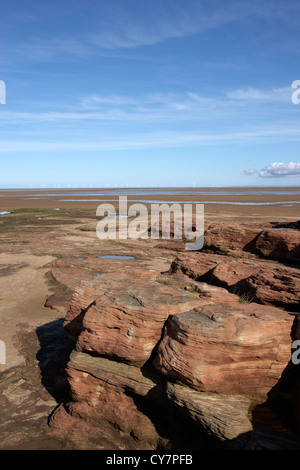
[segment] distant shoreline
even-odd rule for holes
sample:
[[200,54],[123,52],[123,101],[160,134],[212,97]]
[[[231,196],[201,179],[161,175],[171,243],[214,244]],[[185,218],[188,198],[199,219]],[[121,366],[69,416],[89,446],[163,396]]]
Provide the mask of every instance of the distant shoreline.
[[297,186],[211,186],[207,187],[203,186],[202,187],[196,186],[164,186],[150,187],[146,186],[128,187],[121,186],[117,187],[74,187],[70,188],[62,187],[50,187],[40,188],[36,187],[26,188],[11,188],[13,187],[5,188],[0,188],[0,192],[5,191],[42,191],[88,191],[100,191],[132,190],[136,191],[141,190],[158,191],[163,190],[161,191],[167,190],[174,191],[181,190],[204,191],[230,190],[234,191],[237,190],[254,191],[258,189],[262,189],[267,191],[278,190],[296,190],[300,191],[300,186],[296,185]]
[[88,210],[96,213],[97,206],[103,202],[109,202],[115,206],[118,205],[118,197],[126,194],[129,205],[138,202],[142,202],[146,205],[156,202],[174,203],[178,201],[182,203],[204,203],[206,215],[217,214],[221,217],[231,215],[243,217],[255,216],[272,217],[277,217],[300,220],[300,187],[264,187],[219,187],[201,188],[187,187],[165,188],[109,188],[35,189],[0,189],[0,212],[13,211],[19,209],[75,209]]

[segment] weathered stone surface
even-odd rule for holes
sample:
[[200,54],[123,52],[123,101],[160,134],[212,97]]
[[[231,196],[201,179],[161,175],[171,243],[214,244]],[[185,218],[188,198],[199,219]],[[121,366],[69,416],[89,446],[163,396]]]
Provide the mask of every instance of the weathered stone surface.
[[186,289],[191,289],[199,294],[201,301],[201,305],[210,304],[214,304],[235,303],[239,302],[239,297],[234,294],[229,292],[224,288],[208,284],[204,282],[193,282],[190,287],[186,287]]
[[276,261],[256,259],[243,259],[224,257],[219,257],[215,259],[213,268],[207,261],[205,253],[197,253],[190,258],[185,255],[181,255],[176,258],[171,265],[170,272],[187,276],[193,279],[205,279],[206,283],[224,288],[235,294],[246,301],[252,301],[264,304],[271,304],[292,311],[299,311],[300,307],[299,297],[300,287],[300,272],[296,267],[284,266]]
[[[147,396],[152,389],[151,400],[162,403],[163,392],[166,386],[166,380],[164,376],[159,374],[153,369],[145,371],[140,368],[123,363],[118,362],[104,357],[96,356],[81,352],[73,351],[68,364],[68,370],[83,372],[89,374],[103,382],[113,386],[118,387],[129,393],[134,393],[140,396]],[[73,380],[73,390],[76,395],[76,384]],[[80,383],[77,381],[77,387],[80,387]],[[165,397],[163,402],[166,403]]]
[[217,253],[229,254],[233,256],[245,256],[246,252],[252,253],[260,257],[270,259],[300,261],[300,234],[297,230],[289,229],[270,229],[262,230],[258,227],[253,227],[249,224],[245,225],[240,225],[236,224],[233,226],[224,222],[208,225],[205,231],[204,238],[204,249]]
[[300,234],[298,231],[291,229],[282,230],[274,229],[262,231],[255,241],[255,247],[253,251],[256,254],[262,257],[270,259],[287,260],[295,262],[299,262],[300,258]]
[[245,279],[260,270],[261,264],[255,260],[247,260],[239,259],[225,258],[218,263],[212,270],[210,276],[209,282],[214,285],[220,286],[227,289],[229,288],[233,289],[236,284],[243,279]]
[[208,305],[169,318],[164,332],[164,336],[158,347],[154,363],[155,368],[170,379],[187,385],[197,390],[229,394],[245,394],[251,396],[265,396],[276,383],[290,359],[291,332],[293,317],[287,313],[274,308],[255,304],[233,304],[224,304]]
[[209,224],[206,229],[204,235],[204,248],[218,253],[229,253],[235,255],[244,251],[248,251],[250,246],[261,231],[261,229],[249,226],[250,225],[240,225],[236,224],[233,226],[229,223],[223,222],[219,223]]
[[[68,375],[71,391],[70,402],[59,407],[54,413],[50,423],[50,427],[61,431],[63,427],[82,422],[88,435],[92,433],[93,429],[99,430],[104,427],[104,438],[108,423],[121,432],[126,437],[133,436],[142,448],[146,449],[159,447],[167,448],[178,439],[184,446],[187,438],[191,448],[201,448],[206,445],[205,440],[199,430],[193,428],[193,421],[189,422],[171,407],[166,392],[166,380],[150,368],[143,371],[139,368],[100,357],[93,357],[88,354],[73,351],[68,366]],[[180,438],[181,431],[187,436]],[[117,441],[114,436],[112,442]],[[100,442],[104,442],[102,436]]]
[[92,352],[111,357],[135,365],[142,366],[150,357],[153,350],[161,336],[163,325],[169,315],[184,312],[201,304],[201,299],[192,293],[153,281],[141,279],[125,274],[109,275],[109,274],[89,283],[88,281],[77,289],[66,318],[66,329],[73,329],[74,322],[77,332],[82,321],[82,329],[76,345],[77,350]]
[[155,429],[155,427],[147,415],[138,410],[138,406],[135,401],[134,397],[128,395],[123,388],[117,385],[113,385],[90,374],[70,368],[68,368],[68,377],[70,385],[72,402],[68,404],[68,411],[72,416],[76,416],[95,425],[100,425],[103,420],[117,427],[122,431],[137,438],[140,441],[146,441],[156,446],[159,440],[159,435]]
[[209,280],[211,271],[220,263],[224,260],[223,256],[201,252],[194,252],[190,253],[184,253],[177,255],[171,264],[169,271],[168,270],[169,274],[176,274],[185,275],[195,280],[207,282]]
[[248,432],[253,430],[250,410],[251,398],[240,395],[228,395],[212,393],[199,392],[175,383],[168,382],[167,387],[167,395],[171,402],[185,414],[192,418],[202,430],[205,430],[208,434],[221,440],[228,440],[237,438],[240,434]]
[[101,421],[101,424],[87,421],[78,413],[73,413],[64,405],[60,405],[55,411],[50,420],[50,424],[53,435],[55,437],[64,443],[64,448],[71,450],[154,450],[153,445],[144,442],[140,443],[136,439],[114,427],[104,420]]
[[299,296],[300,288],[300,271],[297,269],[281,267],[276,267],[273,269],[260,269],[248,277],[237,282],[232,290],[250,300],[264,304],[272,304],[276,306],[284,308],[289,311],[293,311],[300,312],[300,300]]

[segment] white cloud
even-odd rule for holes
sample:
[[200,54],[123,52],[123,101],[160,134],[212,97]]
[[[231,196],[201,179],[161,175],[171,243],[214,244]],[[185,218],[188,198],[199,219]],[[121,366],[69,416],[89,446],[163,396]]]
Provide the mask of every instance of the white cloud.
[[227,93],[227,97],[231,99],[245,101],[274,102],[283,101],[290,101],[291,95],[291,87],[283,87],[281,88],[275,88],[268,90],[262,90],[253,88],[243,89],[238,89]]
[[258,172],[258,170],[256,169],[249,169],[241,171],[241,174],[244,175],[249,176],[255,174],[259,173]]
[[259,172],[259,176],[264,178],[265,177],[276,177],[274,178],[283,177],[300,177],[300,163],[291,162],[289,163],[281,163],[275,162],[265,167]]

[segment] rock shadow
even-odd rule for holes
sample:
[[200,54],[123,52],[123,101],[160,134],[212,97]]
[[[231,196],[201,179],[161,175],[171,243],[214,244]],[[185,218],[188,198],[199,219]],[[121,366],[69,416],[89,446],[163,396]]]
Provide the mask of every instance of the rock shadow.
[[36,333],[40,344],[40,348],[36,356],[41,373],[41,380],[43,385],[56,401],[59,404],[67,400],[69,396],[69,387],[66,372],[66,368],[72,349],[72,345],[63,327],[64,318],[62,318],[48,323],[41,326],[36,329]]
[[[300,364],[295,364],[290,360],[283,371],[281,376],[277,382],[267,394],[267,398],[265,402],[254,407],[251,412],[252,417],[253,431],[239,436],[235,440],[228,442],[229,445],[242,447],[247,449],[276,450],[300,450],[300,430],[299,425],[300,403],[299,399],[300,383]],[[297,318],[295,317],[291,332],[291,340],[295,340],[295,335]]]

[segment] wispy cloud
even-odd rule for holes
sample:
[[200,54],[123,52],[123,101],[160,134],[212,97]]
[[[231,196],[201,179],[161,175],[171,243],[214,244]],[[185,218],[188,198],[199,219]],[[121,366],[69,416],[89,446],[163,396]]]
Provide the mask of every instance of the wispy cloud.
[[[165,148],[183,148],[191,146],[220,146],[260,142],[268,139],[279,142],[292,138],[300,141],[300,133],[299,129],[282,129],[280,130],[261,129],[251,132],[239,132],[208,134],[203,133],[179,131],[169,132],[152,132],[127,135],[120,135],[114,138],[106,138],[102,137],[97,140],[72,139],[71,141],[35,140],[1,141],[0,153],[21,152],[28,152],[45,151],[50,152],[63,151],[65,152],[117,150],[156,148],[160,147]],[[269,166],[260,171],[259,176],[282,175],[298,175],[300,171],[299,168],[300,164],[296,163],[294,168],[290,168],[283,166],[289,164],[271,164],[274,165],[282,165],[282,167]],[[245,174],[250,175],[249,170],[245,170]]]
[[53,102],[44,102],[41,106],[39,102],[24,103],[24,108],[31,111],[15,111],[1,110],[0,114],[3,121],[7,124],[25,123],[35,122],[39,123],[48,122],[69,123],[76,122],[99,121],[118,122],[122,121],[133,122],[176,122],[184,124],[188,122],[196,124],[216,120],[222,121],[225,117],[228,124],[232,118],[236,123],[236,118],[245,125],[251,122],[252,127],[257,127],[266,121],[266,117],[272,118],[274,129],[277,121],[280,122],[280,115],[276,118],[272,107],[273,103],[281,102],[281,112],[290,113],[294,123],[298,121],[295,109],[291,104],[291,88],[286,87],[276,89],[269,92],[257,89],[232,91],[214,96],[205,96],[193,91],[178,93],[153,93],[134,95],[100,95],[96,93],[81,97],[77,102],[69,103],[62,103],[58,101],[53,112]]
[[[295,2],[287,2],[266,0],[262,6],[261,0],[255,0],[247,3],[234,0],[223,2],[216,0],[190,0],[186,2],[175,0],[164,2],[157,0],[143,0],[143,2],[113,0],[109,2],[101,0],[83,3],[73,0],[70,4],[62,2],[58,10],[41,2],[31,7],[30,15],[24,6],[19,12],[11,12],[7,21],[15,31],[6,47],[8,61],[20,60],[45,62],[59,59],[63,56],[87,56],[134,49],[144,46],[153,46],[169,40],[188,37],[216,29],[228,24],[251,25],[251,21],[281,21],[286,24],[299,25],[299,5]],[[18,41],[18,30],[28,26],[28,21],[32,21],[27,40]]]
[[258,170],[256,169],[249,169],[241,171],[242,176],[243,175],[250,176],[258,173]]
[[167,40],[186,37],[208,30],[237,19],[241,14],[240,10],[237,16],[237,9],[233,8],[234,1],[229,8],[224,4],[203,0],[199,2],[193,0],[187,3],[173,1],[170,9],[170,3],[144,0],[141,5],[136,4],[135,8],[129,9],[118,2],[114,2],[114,9],[110,11],[106,11],[106,16],[104,21],[99,23],[99,30],[89,34],[88,39],[90,43],[105,49],[112,49],[135,48],[143,46],[155,45]]
[[281,88],[276,88],[264,90],[252,88],[243,89],[239,89],[227,92],[226,96],[231,99],[235,100],[255,102],[290,102],[291,96],[291,87],[283,87]]

